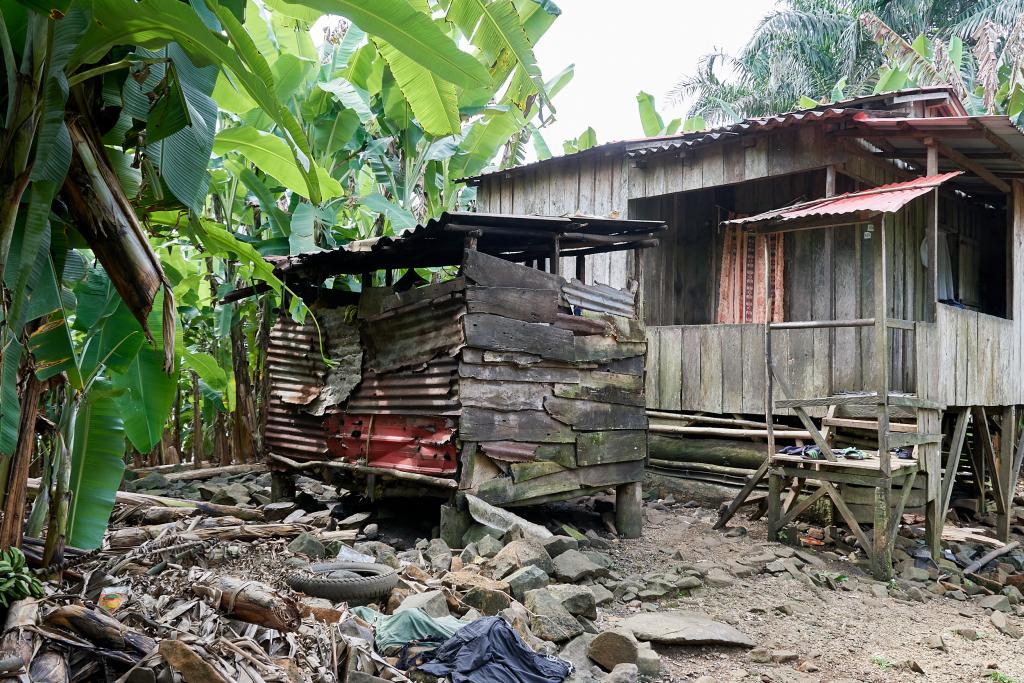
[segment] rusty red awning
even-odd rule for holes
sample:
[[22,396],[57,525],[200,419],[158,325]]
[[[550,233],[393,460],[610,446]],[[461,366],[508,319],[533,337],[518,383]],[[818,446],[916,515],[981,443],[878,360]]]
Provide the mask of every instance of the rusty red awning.
[[738,225],[763,231],[785,230],[797,226],[809,228],[869,221],[881,214],[894,213],[913,200],[927,193],[947,181],[962,174],[962,170],[918,178],[913,180],[879,186],[871,189],[808,201],[750,216],[722,222],[728,225]]

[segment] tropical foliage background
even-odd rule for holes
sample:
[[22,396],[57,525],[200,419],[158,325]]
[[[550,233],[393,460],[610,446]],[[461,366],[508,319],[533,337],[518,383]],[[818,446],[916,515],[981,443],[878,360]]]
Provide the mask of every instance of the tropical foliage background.
[[914,86],[952,85],[972,113],[1006,113],[1019,121],[1024,107],[1024,8],[1022,0],[782,0],[778,8],[764,17],[745,46],[736,56],[717,51],[704,55],[696,69],[680,79],[668,99],[688,104],[691,116],[700,116],[713,125],[785,112],[814,104]]

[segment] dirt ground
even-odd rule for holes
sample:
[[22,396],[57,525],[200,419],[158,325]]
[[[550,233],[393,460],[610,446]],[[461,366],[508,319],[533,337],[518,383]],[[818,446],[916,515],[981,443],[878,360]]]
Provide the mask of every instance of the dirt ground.
[[[1024,681],[1024,640],[1013,640],[997,632],[986,613],[971,602],[958,602],[932,594],[923,604],[891,597],[877,598],[871,593],[872,579],[850,563],[835,560],[822,569],[849,577],[838,591],[810,586],[788,575],[759,574],[737,580],[733,586],[701,589],[686,597],[658,602],[658,607],[694,610],[735,626],[764,648],[795,652],[799,659],[783,664],[754,662],[747,650],[736,648],[655,648],[662,656],[664,680],[687,681],[706,676],[715,681]],[[648,521],[641,539],[618,541],[613,548],[617,569],[626,573],[663,570],[679,550],[684,562],[711,562],[725,566],[757,551],[781,548],[781,544],[768,542],[765,522],[749,522],[739,515],[732,524],[747,527],[747,535],[733,539],[711,528],[717,516],[714,510],[676,506],[667,511],[648,509]],[[616,617],[632,613],[619,605],[605,614],[603,624],[613,625]],[[924,641],[942,634],[947,650],[934,649]],[[954,632],[966,628],[975,630],[979,637],[974,642]],[[914,661],[925,673],[913,672],[906,662]],[[791,615],[777,609],[786,605]]]

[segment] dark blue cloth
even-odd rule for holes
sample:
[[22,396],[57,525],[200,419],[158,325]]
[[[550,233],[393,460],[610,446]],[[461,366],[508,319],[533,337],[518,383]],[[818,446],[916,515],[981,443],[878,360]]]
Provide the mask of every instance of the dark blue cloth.
[[453,683],[562,683],[572,670],[567,662],[537,654],[527,647],[516,632],[501,617],[483,617],[458,631],[438,648],[433,661],[421,666],[419,670],[439,677],[450,676]]

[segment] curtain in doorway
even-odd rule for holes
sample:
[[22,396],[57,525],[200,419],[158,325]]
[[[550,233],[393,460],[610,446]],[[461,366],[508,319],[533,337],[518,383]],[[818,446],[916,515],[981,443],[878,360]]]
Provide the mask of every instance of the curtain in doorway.
[[[773,296],[771,322],[783,321],[784,292],[783,283],[784,263],[783,234],[757,235],[746,233],[739,226],[728,226],[724,238],[717,319],[717,323],[764,323],[767,294],[765,288],[765,271],[767,267]],[[768,264],[765,259],[765,240],[768,240]]]

